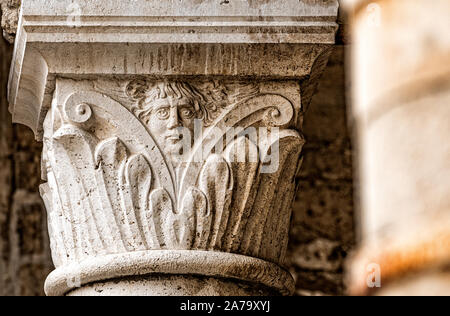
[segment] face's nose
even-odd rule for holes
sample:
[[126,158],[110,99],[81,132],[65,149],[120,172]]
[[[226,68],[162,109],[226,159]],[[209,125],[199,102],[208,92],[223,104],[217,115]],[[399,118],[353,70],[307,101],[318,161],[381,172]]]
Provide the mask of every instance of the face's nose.
[[171,107],[170,110],[170,114],[169,116],[167,128],[170,129],[172,129],[180,127],[180,123],[178,114],[177,107]]

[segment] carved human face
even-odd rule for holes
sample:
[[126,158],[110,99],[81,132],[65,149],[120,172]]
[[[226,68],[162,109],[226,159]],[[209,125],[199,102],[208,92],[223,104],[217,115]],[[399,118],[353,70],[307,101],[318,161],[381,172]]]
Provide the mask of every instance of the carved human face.
[[191,144],[192,146],[193,140],[194,121],[196,118],[197,114],[192,103],[185,97],[179,99],[170,97],[161,99],[157,99],[152,102],[152,108],[148,123],[149,129],[160,147],[167,155],[174,156],[183,154],[183,138],[187,137],[186,133],[189,133]]

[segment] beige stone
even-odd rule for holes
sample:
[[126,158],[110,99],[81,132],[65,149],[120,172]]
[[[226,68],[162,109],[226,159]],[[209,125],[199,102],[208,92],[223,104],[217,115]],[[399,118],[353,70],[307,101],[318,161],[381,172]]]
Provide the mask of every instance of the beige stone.
[[0,16],[2,32],[4,37],[8,42],[13,43],[15,32],[16,34],[20,6],[21,0],[0,0],[0,6],[1,18]]
[[[304,141],[301,131],[303,114],[312,96],[316,82],[327,60],[336,30],[337,2],[293,1],[281,5],[278,1],[269,1],[259,7],[245,1],[232,2],[218,6],[214,1],[185,1],[183,10],[169,2],[137,1],[103,2],[99,5],[80,0],[75,14],[67,12],[68,0],[44,5],[40,1],[24,2],[9,84],[9,99],[14,121],[29,126],[44,143],[42,165],[45,184],[41,185],[41,193],[47,208],[53,261],[57,269],[47,278],[46,291],[48,295],[125,294],[130,295],[199,294],[292,294],[293,279],[284,269],[292,202],[295,195],[295,179],[302,162],[300,155]],[[202,275],[204,280],[193,278],[189,275]],[[181,284],[181,293],[174,288]]]

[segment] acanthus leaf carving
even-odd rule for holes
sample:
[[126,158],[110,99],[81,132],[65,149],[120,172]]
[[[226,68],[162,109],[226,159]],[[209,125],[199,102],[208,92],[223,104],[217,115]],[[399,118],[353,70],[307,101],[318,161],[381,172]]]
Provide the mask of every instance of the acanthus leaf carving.
[[[186,194],[183,199],[182,207],[179,213],[174,213],[172,216],[172,226],[177,243],[173,244],[174,249],[191,249],[196,236],[196,231],[199,226],[196,227],[196,222],[200,222],[204,220],[204,217],[207,212],[207,205],[206,198],[203,192],[193,187],[191,187]],[[201,230],[197,232],[201,234]],[[207,216],[205,221],[208,221]],[[201,228],[204,225],[200,225]]]
[[[52,201],[53,209],[49,210],[54,253],[68,253],[67,259],[56,258],[59,265],[99,254],[129,252],[154,249],[211,250],[244,254],[279,263],[285,250],[287,231],[283,228],[290,219],[290,204],[295,192],[295,185],[288,175],[292,168],[297,170],[303,139],[296,131],[286,129],[294,121],[295,109],[289,100],[276,93],[261,92],[257,84],[229,83],[225,85],[218,81],[192,84],[176,81],[172,83],[142,81],[114,83],[113,95],[122,90],[134,97],[121,105],[117,100],[124,100],[126,96],[112,98],[94,91],[86,85],[86,91],[70,94],[47,120],[53,120],[51,127],[47,127],[46,139],[48,187],[43,186],[42,191],[46,199]],[[171,156],[175,142],[174,134],[164,134],[170,127],[161,123],[161,130],[155,130],[155,114],[153,102],[160,107],[171,107],[187,118],[195,117],[196,110],[204,111],[201,117],[208,122],[200,138],[193,138],[193,145],[187,161],[176,166]],[[255,129],[255,136],[260,136],[257,128],[266,127],[275,138],[265,142],[254,143],[251,135],[243,136],[236,126]],[[275,143],[280,149],[278,169],[269,174],[260,173]],[[195,155],[206,147],[212,149],[222,141],[225,147],[223,152],[207,151],[203,161],[195,161]],[[160,114],[160,120],[171,114],[171,110]],[[278,136],[273,128],[282,129]],[[173,98],[170,104],[165,103],[167,98]],[[137,101],[141,109],[136,112]],[[148,92],[149,87],[157,90]]]
[[153,244],[153,238],[146,219],[147,201],[152,180],[150,167],[145,158],[141,155],[135,155],[130,157],[120,170],[120,191],[122,204],[122,208],[125,213],[127,222],[131,232],[131,238],[130,243],[135,251],[149,249]]
[[128,155],[126,147],[116,136],[101,142],[96,148],[95,153],[95,160],[97,169],[96,176],[100,195],[104,212],[108,215],[107,219],[107,223],[111,228],[115,243],[118,247],[118,251],[122,252],[131,249],[123,242],[131,237],[124,229],[120,229],[120,225],[126,222],[121,208],[119,194],[120,189],[119,176],[119,171],[126,160]]
[[[233,190],[231,209],[235,214],[228,223],[227,228],[227,237],[222,244],[222,248],[230,252],[238,252],[240,243],[248,221],[256,195],[257,189],[256,182],[257,184],[260,176],[259,149],[252,141],[245,137],[239,137],[228,146],[225,153],[227,160],[231,162],[235,189]],[[244,157],[239,157],[243,151]]]
[[66,222],[64,226],[69,226],[67,232],[73,234],[73,246],[65,247],[75,249],[75,259],[104,252],[105,247],[115,247],[109,238],[112,234],[103,217],[103,210],[99,203],[97,187],[94,174],[95,166],[93,148],[97,140],[90,134],[75,126],[65,124],[54,133],[51,142],[51,147],[54,153],[49,155],[51,159],[51,167],[54,173],[62,202]]
[[[209,152],[213,150],[217,144],[225,141],[225,149],[238,135],[243,129],[254,126],[261,122],[269,128],[274,127],[283,128],[289,125],[294,116],[294,111],[292,103],[281,95],[267,94],[247,98],[244,98],[245,102],[230,106],[223,111],[213,124],[207,127],[198,143],[194,144],[192,150],[184,167],[180,172],[180,182],[178,195],[183,195],[186,189],[194,184],[193,182],[197,177],[202,165],[196,162],[199,156],[201,157],[205,151]],[[235,129],[238,125],[240,127]]]
[[152,191],[150,195],[150,215],[154,220],[155,230],[157,234],[160,244],[160,249],[167,249],[168,245],[170,245],[173,238],[170,234],[172,232],[172,228],[168,231],[165,229],[167,220],[173,213],[173,204],[167,191],[163,188],[159,188]]
[[225,230],[229,217],[229,207],[231,202],[231,198],[233,186],[233,176],[232,178],[230,167],[223,157],[216,155],[211,155],[207,160],[199,176],[198,185],[200,189],[206,194],[208,202],[208,211],[202,218],[202,222],[198,224],[198,239],[194,248],[199,249],[220,249],[220,242],[224,236]]

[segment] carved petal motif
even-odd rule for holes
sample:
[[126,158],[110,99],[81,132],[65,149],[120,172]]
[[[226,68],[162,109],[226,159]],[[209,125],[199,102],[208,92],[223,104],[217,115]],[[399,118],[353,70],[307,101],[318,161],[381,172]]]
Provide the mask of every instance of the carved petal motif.
[[[235,252],[239,249],[239,244],[242,239],[249,217],[252,211],[252,207],[256,196],[258,179],[260,175],[259,170],[260,163],[250,159],[251,154],[259,158],[259,151],[257,146],[247,138],[241,137],[228,146],[225,153],[229,162],[231,162],[234,182],[234,187],[231,208],[234,216],[231,217],[226,229],[227,233],[221,248],[225,251],[230,252]],[[239,162],[239,156],[243,151],[245,158],[244,162]]]
[[159,188],[151,192],[150,197],[150,213],[154,220],[155,229],[159,241],[161,249],[167,249],[168,245],[170,245],[172,236],[164,229],[164,224],[167,218],[173,213],[173,209],[172,202],[169,195],[165,189]]
[[265,156],[269,154],[271,148],[277,143],[279,143],[279,165],[276,172],[271,173],[261,174],[258,180],[254,183],[254,187],[257,191],[252,207],[252,211],[248,219],[245,231],[240,240],[238,252],[282,264],[283,255],[287,246],[291,207],[295,193],[295,177],[300,161],[300,153],[305,140],[296,132],[289,130],[280,131],[279,137],[273,142],[268,143],[264,148],[259,147],[263,154],[262,161],[266,161]]
[[[193,187],[191,187],[183,198],[182,208],[180,214],[176,214],[173,221],[174,233],[175,233],[177,242],[176,249],[191,249],[196,236],[196,232],[202,236],[204,231],[209,228],[206,224],[210,222],[210,217],[207,213],[207,201],[205,195],[199,190]],[[196,222],[198,223],[196,228]]]
[[[238,124],[242,127],[257,126],[287,126],[293,118],[293,105],[286,99],[277,95],[248,96],[240,106],[223,108],[224,112],[206,132],[194,151],[203,146],[211,148],[221,138],[226,146],[223,154],[210,154],[205,163],[190,162],[182,172],[179,186],[174,182],[175,174],[145,126],[124,107],[103,95],[92,92],[71,94],[63,106],[58,108],[63,114],[50,117],[54,124],[47,124],[45,138],[47,184],[41,185],[41,193],[47,206],[54,261],[57,266],[81,260],[89,256],[154,249],[212,250],[238,253],[280,263],[286,250],[291,206],[295,191],[294,175],[299,165],[303,138],[293,130],[282,130],[276,139],[263,143],[254,144],[249,138],[236,134],[229,140],[224,138],[229,128]],[[274,173],[262,174],[263,163],[251,159],[251,153],[263,158],[269,155],[274,144],[279,146],[279,164]],[[221,131],[219,137],[208,137],[213,128]],[[105,128],[93,129],[100,120]],[[245,162],[239,162],[242,154]]]
[[196,227],[195,228],[197,214],[205,214],[207,210],[206,198],[202,192],[195,188],[191,188],[185,196],[182,203],[183,207],[179,213],[175,212],[173,208],[167,192],[163,189],[158,189],[152,192],[150,199],[152,212],[157,220],[157,227],[160,227],[159,235],[163,242],[162,247],[168,249],[181,249],[186,250],[191,249],[194,242]]
[[[262,126],[283,128],[289,126],[294,117],[294,109],[292,103],[287,99],[279,95],[273,94],[265,94],[246,99],[242,103],[231,106],[225,109],[212,125],[204,131],[202,140],[195,145],[189,158],[185,168],[182,172],[181,182],[179,186],[179,195],[184,196],[184,192],[191,186],[195,185],[194,181],[196,180],[202,166],[195,162],[198,157],[203,155],[205,148],[211,149],[215,147],[216,143],[225,141],[229,142],[239,135],[239,129],[233,129],[238,126],[244,129],[261,122]],[[219,135],[216,133],[220,131]]]
[[199,176],[199,188],[206,194],[208,202],[208,212],[202,215],[198,214],[197,227],[197,237],[194,249],[216,249],[220,248],[220,241],[223,237],[229,216],[229,206],[231,201],[231,197],[233,182],[229,165],[220,155],[211,155],[207,160]]
[[102,207],[101,198],[95,175],[94,147],[97,141],[93,136],[75,126],[63,125],[53,136],[51,144],[52,153],[50,163],[52,168],[54,179],[49,180],[52,190],[61,201],[64,216],[62,226],[55,228],[65,235],[62,239],[67,243],[68,257],[80,259],[86,256],[118,251],[117,242],[121,240],[120,236],[114,234],[114,229],[106,224],[108,215]]
[[95,158],[97,169],[96,176],[103,209],[105,214],[107,214],[107,223],[112,228],[114,235],[118,237],[117,243],[119,246],[119,251],[123,251],[131,249],[123,241],[128,239],[129,235],[123,227],[125,220],[120,203],[119,192],[120,192],[119,171],[127,158],[127,151],[124,145],[118,138],[114,137],[100,143],[97,147],[95,153]]
[[145,158],[141,155],[133,155],[121,169],[121,191],[122,205],[128,225],[131,231],[131,238],[130,243],[135,250],[143,250],[148,249],[154,246],[154,232],[148,229],[147,220],[147,203],[151,185],[151,170],[149,165]]

